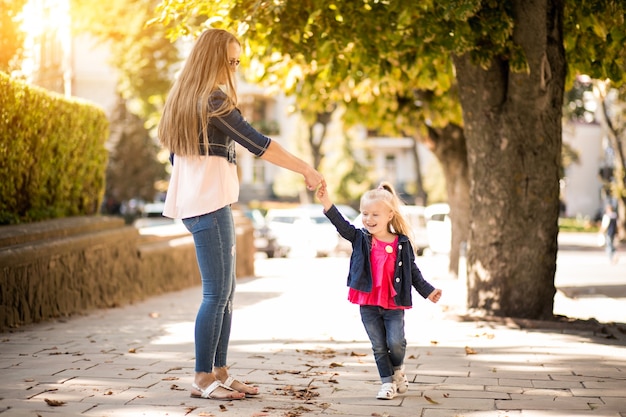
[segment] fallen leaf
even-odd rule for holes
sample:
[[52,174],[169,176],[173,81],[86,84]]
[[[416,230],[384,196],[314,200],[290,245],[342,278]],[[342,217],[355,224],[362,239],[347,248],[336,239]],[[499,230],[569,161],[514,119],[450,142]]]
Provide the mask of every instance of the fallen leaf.
[[479,353],[475,350],[467,346],[466,345],[465,350],[466,354],[468,355],[472,354],[476,354]]
[[434,404],[439,404],[438,402],[434,400],[427,396],[424,396],[424,397],[429,403]]
[[328,366],[331,368],[339,367],[343,367],[345,365],[341,364],[334,362],[333,362]]
[[252,417],[258,417],[269,416],[269,413],[263,412],[256,412],[258,413],[254,413],[253,412]]
[[429,342],[433,345],[436,345],[440,342],[433,340]]
[[294,370],[286,370],[288,371],[283,370],[280,370],[276,371],[272,371],[268,373],[271,375],[278,375],[287,373],[292,374],[300,374],[301,372],[302,371]]
[[130,348],[128,351],[128,353],[136,353],[136,349],[134,348]]
[[65,402],[63,401],[55,400],[51,400],[47,398],[44,398],[44,401],[50,406],[61,406],[65,405]]
[[155,312],[151,312],[149,315],[150,318],[157,318],[161,315],[159,313]]
[[172,376],[168,377],[162,378],[163,381],[172,381],[180,379],[177,377]]
[[215,415],[214,414],[209,412],[203,412],[205,411],[198,413],[198,416],[207,417],[215,417]]
[[416,359],[415,355],[411,355],[407,358],[410,359]]
[[445,398],[449,398],[449,393],[444,393],[443,396]]
[[186,407],[185,410],[186,411],[185,415],[187,415],[194,411],[197,407],[191,406],[190,407]]
[[103,394],[108,396],[110,395],[113,395],[113,392],[112,391],[108,391],[105,393]]
[[352,352],[351,351],[350,356],[355,356],[360,357],[367,356],[367,354],[354,352]]
[[221,412],[227,411],[227,409],[225,405],[220,404],[219,407]]

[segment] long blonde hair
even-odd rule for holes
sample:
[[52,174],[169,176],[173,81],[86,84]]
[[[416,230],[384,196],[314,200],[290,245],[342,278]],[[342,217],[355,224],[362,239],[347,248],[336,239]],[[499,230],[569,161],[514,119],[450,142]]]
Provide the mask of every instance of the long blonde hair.
[[[204,149],[208,149],[208,139],[207,128],[209,119],[214,116],[221,116],[233,110],[237,105],[236,82],[235,74],[230,68],[228,53],[228,46],[233,42],[240,44],[236,37],[227,31],[220,29],[208,29],[202,33],[196,41],[178,77],[169,92],[158,128],[158,134],[161,145],[180,156],[196,155],[200,153],[200,141],[199,134],[201,129]],[[222,82],[226,82],[223,88],[227,98],[221,107],[214,109],[208,106],[210,95],[217,89]]]
[[390,233],[407,235],[414,249],[416,249],[413,240],[413,234],[409,221],[402,215],[401,208],[404,204],[399,198],[393,186],[388,182],[381,182],[378,188],[370,190],[364,193],[361,198],[360,203],[361,208],[369,203],[373,201],[378,201],[382,202],[390,209],[393,214],[391,221],[388,223],[387,228]]

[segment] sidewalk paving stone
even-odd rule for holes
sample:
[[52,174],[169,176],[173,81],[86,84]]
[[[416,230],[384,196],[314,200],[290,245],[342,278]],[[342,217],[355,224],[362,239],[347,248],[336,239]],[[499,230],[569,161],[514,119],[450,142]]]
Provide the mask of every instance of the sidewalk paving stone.
[[[617,325],[557,326],[552,323],[523,323],[464,315],[462,283],[445,275],[445,262],[436,257],[420,259],[429,280],[445,290],[441,303],[435,306],[414,295],[414,308],[406,312],[408,392],[387,402],[375,399],[380,384],[371,349],[356,307],[346,301],[345,276],[348,258],[257,259],[257,277],[239,279],[229,357],[231,373],[240,380],[260,386],[261,396],[238,401],[218,401],[190,398],[189,389],[194,376],[193,323],[200,296],[199,287],[160,296],[133,305],[27,326],[0,335],[0,417],[50,416],[127,417],[143,416],[306,417],[310,416],[391,417],[626,417],[626,337]],[[616,303],[624,307],[623,298],[568,299],[557,308],[579,308],[582,316]],[[585,251],[595,271],[605,277],[603,284],[615,286],[624,277],[599,260],[605,254]],[[581,288],[596,277],[575,277],[570,288]],[[58,406],[48,405],[44,399],[61,401]]]

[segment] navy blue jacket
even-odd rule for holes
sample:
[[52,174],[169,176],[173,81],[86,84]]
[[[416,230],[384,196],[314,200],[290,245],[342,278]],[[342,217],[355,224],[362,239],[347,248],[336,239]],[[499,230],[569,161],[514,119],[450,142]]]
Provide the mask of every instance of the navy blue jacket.
[[[207,127],[208,131],[209,147],[208,154],[218,156],[225,158],[231,163],[236,164],[235,141],[241,145],[256,156],[262,156],[265,151],[269,146],[271,139],[262,134],[255,129],[244,119],[239,110],[235,108],[234,110],[223,116],[210,118],[209,123]],[[220,90],[217,90],[211,94],[209,101],[209,108],[214,109],[219,108],[227,98],[226,94]],[[199,154],[203,155],[207,154],[203,144],[202,132],[200,130],[199,135]],[[170,153],[170,162],[174,164],[174,155]]]
[[[352,243],[352,251],[347,284],[350,288],[364,292],[371,292],[373,283],[370,259],[372,236],[365,228],[358,229],[344,218],[337,208],[333,205],[325,214],[333,224],[341,236]],[[393,283],[396,294],[394,301],[397,306],[412,307],[412,288],[413,286],[422,297],[427,298],[435,288],[425,280],[415,262],[415,253],[407,236],[400,234],[398,238],[397,256],[394,274]]]

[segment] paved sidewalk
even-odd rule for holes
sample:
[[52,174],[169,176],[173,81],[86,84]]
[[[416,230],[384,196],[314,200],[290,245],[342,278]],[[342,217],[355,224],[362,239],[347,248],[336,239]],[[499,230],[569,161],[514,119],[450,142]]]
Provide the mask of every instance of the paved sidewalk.
[[[456,315],[464,313],[462,282],[445,277],[445,258],[433,256],[419,259],[426,278],[445,291],[440,304],[434,305],[415,296],[415,307],[406,314],[407,351],[406,368],[410,383],[409,392],[387,402],[374,399],[380,384],[370,347],[356,308],[346,301],[345,274],[348,258],[256,260],[256,278],[239,279],[229,360],[232,375],[261,387],[260,397],[228,402],[189,398],[193,372],[193,322],[200,296],[199,287],[163,295],[132,306],[95,312],[89,315],[35,325],[0,334],[0,416],[87,416],[91,417],[172,416],[325,416],[455,417],[626,416],[626,338],[596,326],[551,327],[534,324],[534,328],[522,328],[512,321],[460,320]],[[570,298],[561,291],[556,304],[565,312],[587,314],[611,301],[624,310],[624,299],[607,294],[596,297]],[[626,258],[616,265],[606,265],[599,250],[584,252],[595,271],[609,277],[604,287],[624,285]],[[576,268],[571,264],[583,255],[560,256],[558,271],[572,273]],[[584,282],[562,278],[557,271],[557,276],[569,289],[584,288]]]

